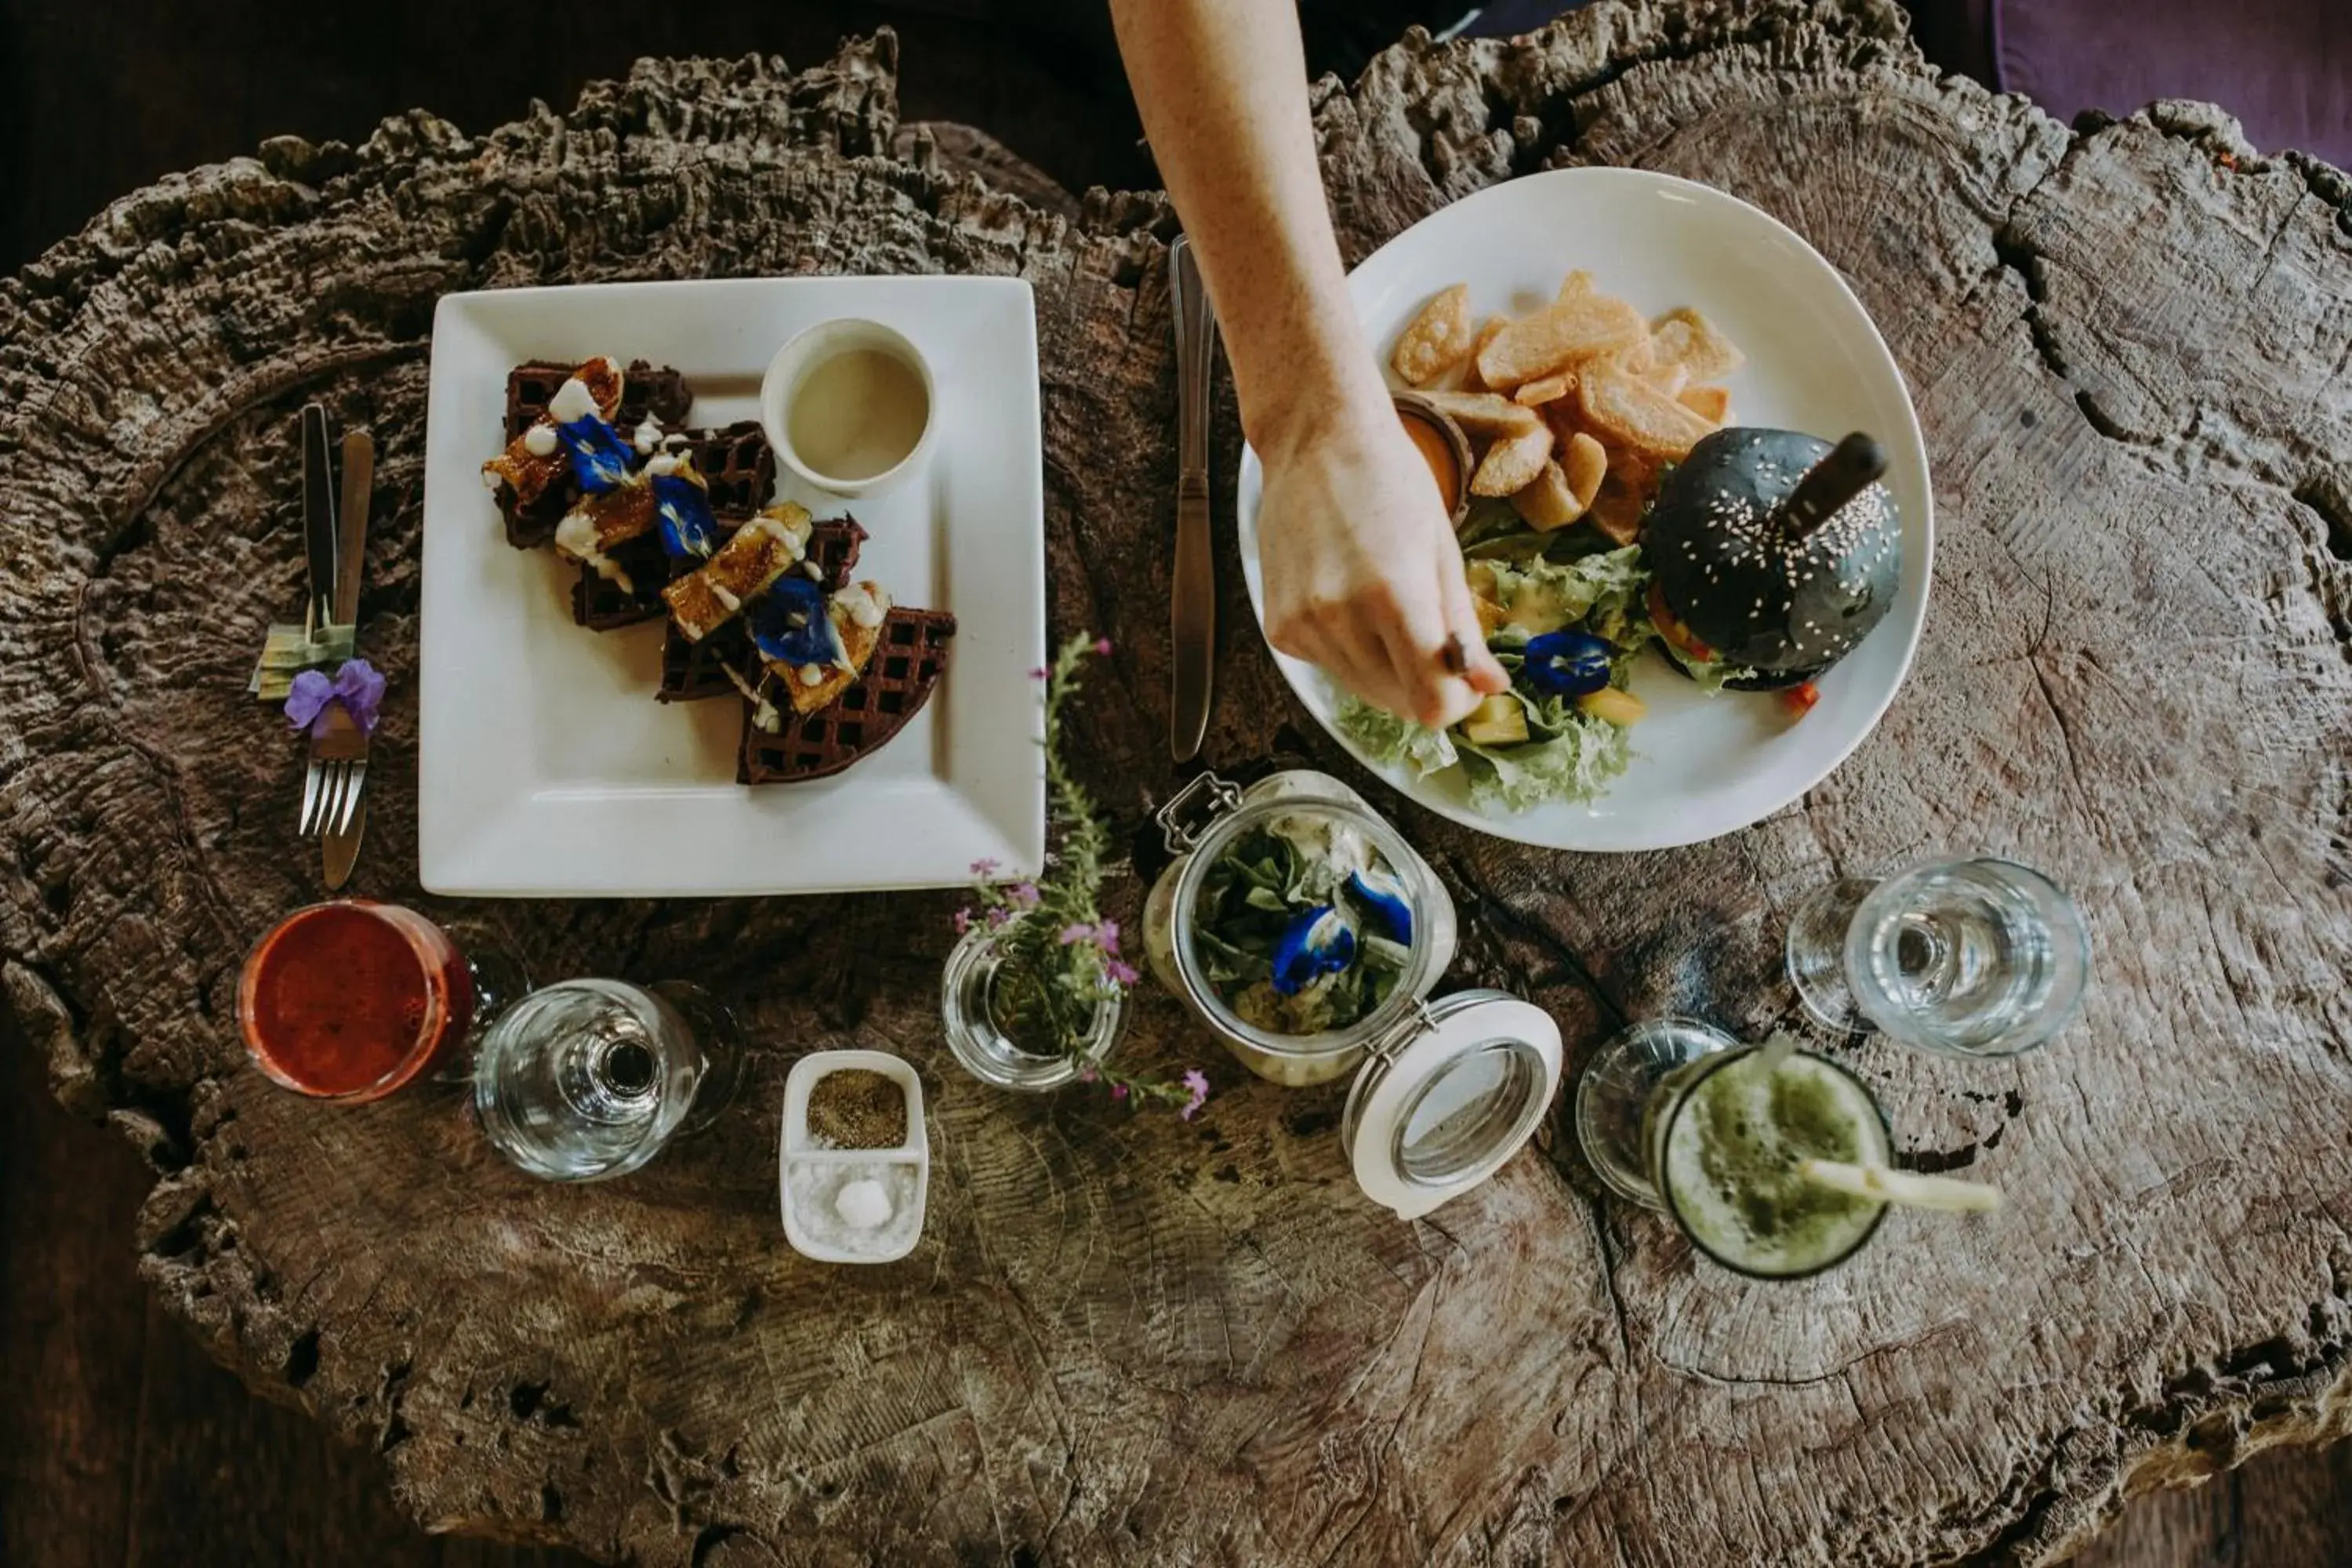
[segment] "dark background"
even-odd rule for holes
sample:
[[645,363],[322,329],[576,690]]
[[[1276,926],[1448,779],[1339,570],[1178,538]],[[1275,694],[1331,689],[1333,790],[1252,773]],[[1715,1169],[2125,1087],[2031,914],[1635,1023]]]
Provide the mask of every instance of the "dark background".
[[[516,7],[478,0],[0,0],[0,269],[14,270],[83,224],[110,200],[170,172],[247,153],[276,132],[358,142],[382,116],[422,105],[476,132],[520,116],[533,98],[568,107],[583,81],[622,74],[639,55],[772,53],[800,67],[825,58],[838,37],[888,23],[901,33],[903,116],[976,124],[1072,189],[1155,182],[1098,0],[941,0],[896,5],[696,0],[679,6]],[[575,1562],[564,1555],[426,1538],[394,1510],[376,1456],[330,1442],[309,1418],[252,1397],[152,1303],[137,1278],[130,1235],[149,1179],[127,1144],[66,1114],[48,1093],[43,1065],[14,1037],[0,1038],[0,1568],[77,1568],[104,1564],[444,1564],[450,1568]],[[2314,1568],[2352,1563],[2352,1445],[2318,1454],[2280,1453],[2202,1489],[2139,1502],[2092,1556],[2106,1568]],[[1408,23],[1451,21],[1465,0],[1305,0],[1311,68],[1349,76]]]

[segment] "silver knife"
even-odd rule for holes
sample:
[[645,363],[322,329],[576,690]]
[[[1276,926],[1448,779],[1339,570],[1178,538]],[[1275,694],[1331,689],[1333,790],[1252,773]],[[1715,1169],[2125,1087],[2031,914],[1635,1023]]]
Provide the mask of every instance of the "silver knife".
[[[332,605],[334,624],[351,626],[356,623],[372,489],[373,454],[372,438],[364,430],[346,432],[341,446],[341,511],[337,540],[337,572]],[[339,890],[351,876],[367,821],[364,780],[366,737],[359,740],[358,776],[353,788],[358,796],[340,827],[331,822],[321,835],[324,879],[329,891]]]
[[1209,396],[1216,324],[1188,237],[1180,235],[1171,247],[1171,269],[1178,363],[1179,459],[1177,521],[1171,609],[1172,667],[1171,750],[1173,760],[1185,762],[1198,753],[1202,743],[1212,702],[1215,597],[1211,539],[1208,458]]
[[322,405],[312,402],[302,409],[304,545],[310,582],[310,596],[305,614],[305,634],[313,640],[332,619],[333,602],[337,587],[337,521],[326,413]]

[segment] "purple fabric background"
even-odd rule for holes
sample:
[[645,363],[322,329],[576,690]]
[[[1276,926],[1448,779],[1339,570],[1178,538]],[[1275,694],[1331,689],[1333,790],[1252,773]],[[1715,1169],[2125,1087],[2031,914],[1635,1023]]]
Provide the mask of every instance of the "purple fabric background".
[[[2005,90],[2022,92],[2062,121],[2092,108],[2124,116],[2161,97],[2212,100],[2241,120],[2251,141],[2265,153],[2296,148],[2352,168],[2352,0],[1910,0],[1915,34],[1936,64]],[[1493,0],[1465,31],[1471,36],[1509,36],[1532,30],[1565,9],[1558,0]]]
[[2267,153],[2292,148],[2313,153],[2340,166],[2352,164],[2352,5],[2345,0],[1993,0],[1994,54],[2000,86],[2029,96],[2063,119],[2094,107],[2121,115],[2161,97],[2213,100],[2241,120],[2252,142]]

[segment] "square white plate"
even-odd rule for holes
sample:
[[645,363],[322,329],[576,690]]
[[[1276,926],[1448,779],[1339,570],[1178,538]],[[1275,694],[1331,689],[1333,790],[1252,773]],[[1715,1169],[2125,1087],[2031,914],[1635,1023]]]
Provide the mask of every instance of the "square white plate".
[[[423,532],[419,875],[427,890],[457,896],[697,896],[876,889],[959,884],[982,858],[1025,873],[1042,865],[1045,840],[1040,704],[1028,671],[1045,662],[1042,443],[1033,293],[1019,279],[919,277],[712,280],[501,290],[445,296],[435,318]],[[549,550],[512,550],[478,470],[501,446],[507,374],[519,363],[606,355],[677,367],[695,390],[689,423],[708,426],[756,417],[760,378],[777,348],[806,325],[848,315],[892,325],[925,354],[936,381],[938,439],[924,468],[878,494],[845,503],[781,474],[777,491],[824,518],[853,514],[870,534],[856,568],[906,605],[952,611],[960,623],[949,668],[925,709],[887,744],[844,773],[810,784],[743,787],[734,782],[742,706],[731,698],[666,705],[656,700],[663,623],[599,634],[572,623],[569,588],[576,571]]]

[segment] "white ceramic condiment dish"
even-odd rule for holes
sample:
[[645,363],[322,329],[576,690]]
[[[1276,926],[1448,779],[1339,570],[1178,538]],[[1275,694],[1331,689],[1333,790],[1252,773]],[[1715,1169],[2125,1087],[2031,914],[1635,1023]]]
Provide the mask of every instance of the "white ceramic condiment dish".
[[937,393],[929,365],[913,342],[895,328],[860,317],[819,321],[789,340],[772,359],[761,381],[760,419],[779,461],[807,483],[831,494],[857,498],[896,484],[918,472],[928,456],[939,424]]
[[[928,1138],[920,1081],[911,1066],[895,1054],[866,1049],[816,1051],[797,1060],[788,1075],[784,1092],[779,1177],[781,1211],[787,1240],[801,1254],[820,1261],[857,1264],[887,1263],[907,1256],[919,1239],[926,1215],[929,1166]],[[898,1083],[906,1096],[907,1132],[904,1143],[888,1149],[839,1149],[820,1146],[812,1137],[807,1123],[809,1097],[817,1081],[833,1071],[852,1068],[870,1069]],[[795,1169],[819,1176],[860,1166],[911,1171],[912,1199],[895,1206],[886,1228],[903,1235],[902,1244],[870,1251],[854,1250],[824,1239],[824,1231],[839,1232],[844,1223],[833,1215],[808,1215],[794,1192]]]

